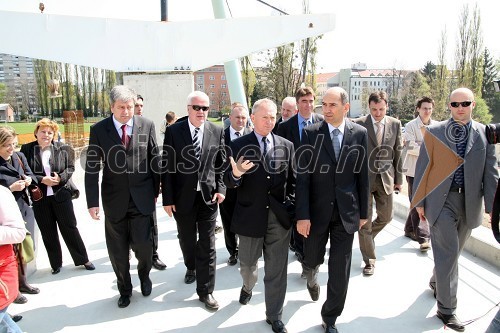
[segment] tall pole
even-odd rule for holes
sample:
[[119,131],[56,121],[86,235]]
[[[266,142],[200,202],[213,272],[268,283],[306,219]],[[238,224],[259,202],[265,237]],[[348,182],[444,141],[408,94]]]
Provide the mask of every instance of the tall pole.
[[167,0],[160,0],[161,4],[161,21],[163,22],[167,22],[168,20],[168,11]]
[[[230,97],[231,103],[238,102],[244,105],[248,110],[247,98],[246,98],[242,80],[240,65],[237,59],[235,59],[224,63],[224,67],[229,90]],[[229,16],[227,11],[223,0],[212,0],[212,5],[214,13],[214,17],[217,19],[228,18]]]

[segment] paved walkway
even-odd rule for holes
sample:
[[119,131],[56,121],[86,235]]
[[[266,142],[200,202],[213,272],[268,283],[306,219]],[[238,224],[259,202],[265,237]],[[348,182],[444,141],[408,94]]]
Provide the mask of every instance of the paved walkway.
[[[30,302],[23,305],[12,304],[8,312],[25,316],[19,324],[23,330],[30,333],[75,332],[214,332],[260,333],[273,331],[265,322],[265,310],[263,290],[263,261],[259,262],[259,280],[250,304],[242,307],[238,302],[241,280],[237,266],[226,266],[227,255],[222,234],[217,234],[217,277],[214,295],[220,304],[220,310],[214,313],[208,312],[197,298],[194,285],[184,285],[183,280],[185,269],[176,236],[175,223],[158,204],[157,211],[160,236],[159,252],[161,258],[169,267],[164,271],[152,270],[153,291],[150,297],[143,297],[140,292],[135,259],[132,260],[132,279],[135,286],[130,306],[124,309],[117,308],[118,295],[115,277],[108,258],[104,238],[104,221],[97,222],[90,219],[86,209],[82,170],[78,166],[75,180],[82,193],[80,199],[74,201],[80,229],[91,259],[96,266],[96,270],[92,272],[73,265],[67,249],[63,245],[63,267],[59,275],[52,275],[45,250],[39,238],[37,270],[28,280],[41,289],[40,295],[26,295]],[[337,326],[341,333],[390,333],[453,332],[445,328],[436,316],[436,305],[432,293],[428,288],[428,282],[433,266],[432,253],[420,254],[417,243],[403,237],[403,223],[395,220],[376,238],[379,257],[374,277],[362,277],[362,262],[356,236],[353,252],[350,286],[344,313],[338,320]],[[460,271],[458,315],[462,322],[483,315],[500,301],[500,278],[498,269],[466,253],[460,260]],[[288,290],[282,319],[290,332],[322,332],[320,310],[326,294],[327,266],[323,265],[320,271],[321,296],[319,302],[312,302],[305,287],[305,281],[300,278],[301,266],[290,254],[288,270]],[[495,308],[484,317],[468,326],[466,332],[484,332],[499,308]]]

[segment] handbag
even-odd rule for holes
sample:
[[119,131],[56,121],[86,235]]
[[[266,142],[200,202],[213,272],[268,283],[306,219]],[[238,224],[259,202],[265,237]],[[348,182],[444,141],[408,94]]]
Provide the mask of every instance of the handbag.
[[22,263],[26,264],[34,260],[35,256],[34,246],[32,237],[30,232],[26,230],[26,235],[23,241],[22,242],[18,244],[18,250],[19,248],[18,254]]
[[58,191],[54,193],[54,197],[56,201],[61,202],[65,201],[69,199],[73,200],[78,198],[80,194],[79,190],[71,179],[69,179],[64,186],[60,187]]
[[[35,202],[41,200],[43,197],[43,193],[41,189],[36,185],[32,184],[28,186],[28,192],[32,201]],[[25,173],[26,173],[26,170],[24,165],[22,161],[18,155],[16,154],[19,163]],[[25,175],[22,175],[22,178],[25,179]]]

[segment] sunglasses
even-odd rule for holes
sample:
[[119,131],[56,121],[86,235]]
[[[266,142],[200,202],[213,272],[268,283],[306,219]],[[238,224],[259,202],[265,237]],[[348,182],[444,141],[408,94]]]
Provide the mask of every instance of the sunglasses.
[[188,106],[190,106],[196,111],[200,111],[200,110],[204,111],[208,111],[209,110],[209,106],[192,105],[190,105]]
[[462,102],[450,102],[451,107],[456,108],[458,108],[460,106],[465,107],[469,107],[472,103],[472,101],[466,101]]

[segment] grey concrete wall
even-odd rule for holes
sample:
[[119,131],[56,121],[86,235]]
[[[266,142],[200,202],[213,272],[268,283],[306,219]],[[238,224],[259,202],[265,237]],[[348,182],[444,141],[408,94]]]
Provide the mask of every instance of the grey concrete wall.
[[144,73],[142,74],[124,74],[123,80],[124,84],[132,88],[144,98],[143,116],[154,121],[157,133],[157,142],[163,143],[163,137],[160,133],[160,128],[165,116],[168,111],[174,111],[179,118],[187,114],[186,97],[193,91],[194,83],[192,73]]

